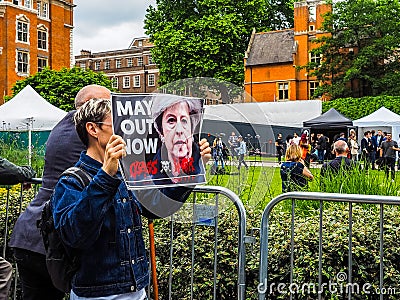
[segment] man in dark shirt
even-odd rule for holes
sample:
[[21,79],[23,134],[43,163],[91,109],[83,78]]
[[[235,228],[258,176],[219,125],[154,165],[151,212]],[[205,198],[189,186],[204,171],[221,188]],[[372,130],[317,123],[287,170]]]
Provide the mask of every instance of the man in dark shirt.
[[[35,171],[29,166],[18,166],[12,163],[6,159],[0,157],[0,185],[13,185],[19,183],[23,183],[24,181],[28,181],[36,175]],[[0,257],[0,299],[8,299],[8,294],[11,282],[12,274],[12,268],[11,264],[2,257]]]
[[283,134],[279,133],[275,142],[276,150],[278,158],[278,163],[281,164],[282,158],[283,155],[284,157],[284,143],[282,139],[282,135]]
[[324,164],[321,169],[321,177],[324,177],[328,175],[336,175],[341,171],[347,171],[354,167],[356,165],[355,164],[352,160],[348,159],[347,155],[349,150],[348,146],[346,142],[342,140],[339,140],[334,143],[334,151],[336,156],[333,160],[328,163],[324,163]]
[[373,150],[373,145],[370,137],[371,133],[370,131],[366,131],[365,133],[364,131],[364,137],[361,141],[361,153],[362,157],[364,160],[364,169],[367,171],[371,162],[371,154]]
[[400,147],[399,149],[396,141],[392,140],[392,135],[391,133],[387,133],[386,138],[386,140],[382,142],[381,146],[380,155],[384,160],[384,168],[387,180],[389,177],[389,169],[390,167],[391,173],[392,182],[394,182],[395,174],[395,169],[396,151],[400,151]]
[[[24,300],[43,300],[47,299],[52,300],[64,299],[64,294],[53,286],[51,279],[47,271],[45,259],[45,251],[42,238],[36,224],[41,217],[42,210],[45,203],[50,197],[61,173],[68,168],[72,166],[78,161],[81,151],[85,149],[76,132],[73,117],[75,111],[71,111],[54,127],[50,134],[46,144],[45,163],[42,181],[42,185],[38,193],[18,219],[16,223],[11,237],[10,246],[14,248],[14,253],[16,258],[21,281]],[[80,90],[77,94],[75,100],[75,107],[78,108],[87,101],[93,98],[102,98],[111,99],[110,91],[106,88],[98,85],[88,85]]]

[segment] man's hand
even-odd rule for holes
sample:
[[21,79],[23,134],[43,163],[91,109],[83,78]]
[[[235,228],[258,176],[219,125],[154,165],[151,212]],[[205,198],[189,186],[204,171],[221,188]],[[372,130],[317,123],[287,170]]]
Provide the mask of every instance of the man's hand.
[[112,135],[109,140],[107,145],[106,146],[105,154],[103,163],[103,167],[102,167],[105,172],[111,176],[113,176],[117,173],[118,169],[118,160],[121,158],[126,156],[126,144],[122,137],[118,135]]
[[200,150],[200,154],[202,158],[204,164],[205,164],[210,160],[211,156],[211,149],[207,140],[205,139],[203,139],[199,141]]

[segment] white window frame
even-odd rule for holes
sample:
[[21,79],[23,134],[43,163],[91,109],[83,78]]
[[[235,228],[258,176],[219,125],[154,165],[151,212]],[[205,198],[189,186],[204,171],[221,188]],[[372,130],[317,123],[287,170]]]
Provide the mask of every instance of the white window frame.
[[86,64],[84,63],[80,63],[79,67],[83,70],[85,71],[86,69]]
[[134,75],[133,80],[133,87],[138,88],[140,88],[140,75]]
[[124,76],[123,79],[123,88],[130,88],[130,76]]
[[155,75],[153,74],[148,74],[147,80],[148,84],[148,86],[155,86]]
[[139,66],[143,66],[143,56],[141,56],[137,58],[138,67]]
[[41,1],[38,1],[37,4],[37,15],[40,16],[41,16],[41,9],[42,5],[41,7]]
[[313,96],[318,87],[319,87],[320,83],[317,81],[310,81],[309,84],[309,95],[310,99],[314,99],[315,97]]
[[290,84],[287,80],[286,82],[278,82],[277,84],[278,96],[278,100],[280,101],[284,101],[289,100],[290,95],[289,94],[289,90]]
[[[20,16],[22,17],[17,17],[16,24],[16,42],[29,44],[29,24],[30,26],[29,20],[24,16]],[[21,31],[19,28],[19,24],[21,24]],[[21,35],[21,39],[19,39],[19,34]],[[25,24],[25,29],[24,27]]]
[[311,52],[309,54],[309,62],[312,63],[316,63],[318,67],[321,65],[322,55],[320,54],[316,55]]
[[141,47],[143,46],[143,41],[141,40],[138,41],[138,46]]
[[25,7],[30,9],[32,7],[31,3],[32,5],[31,1],[33,0],[24,0],[24,5]]
[[[20,5],[21,4],[21,0],[14,0],[11,2],[15,5]],[[16,2],[18,3],[15,3]]]
[[[27,51],[23,51],[17,50],[16,53],[16,68],[17,74],[29,74],[29,52]],[[20,58],[21,56],[22,60],[20,60]],[[21,54],[22,56],[19,55]]]
[[101,64],[101,62],[99,61],[95,61],[95,68],[94,66],[95,70],[100,70]]
[[111,79],[112,87],[116,89],[118,89],[118,77],[112,77]]
[[116,67],[117,68],[121,68],[122,67],[122,63],[121,59],[116,59],[115,63]]
[[42,5],[42,15],[40,15],[44,18],[49,18],[49,3],[47,2],[43,2]]
[[154,64],[153,59],[152,61],[152,56],[150,55],[148,55],[148,64],[151,65],[149,64]]
[[[38,72],[39,72],[44,69],[44,68],[48,66],[48,60],[47,58],[39,57],[38,58]],[[39,61],[45,61],[46,63],[45,65],[40,67],[39,65]]]
[[[48,50],[48,30],[43,26],[39,26],[41,27],[38,27],[38,49],[43,50]],[[41,33],[45,35],[45,38],[42,37],[42,39],[39,38],[39,33]],[[43,47],[39,47],[40,45],[43,46],[44,43],[44,49]],[[42,40],[42,42],[39,41]]]
[[110,60],[106,60],[105,62],[104,69],[106,70],[110,69]]
[[134,58],[131,57],[127,58],[127,67],[133,67],[133,59]]

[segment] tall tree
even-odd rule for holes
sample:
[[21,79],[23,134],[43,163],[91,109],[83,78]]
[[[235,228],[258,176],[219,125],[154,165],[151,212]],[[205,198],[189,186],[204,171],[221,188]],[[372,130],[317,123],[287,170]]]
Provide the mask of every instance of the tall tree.
[[313,75],[323,82],[319,90],[320,94],[327,93],[333,98],[352,96],[355,97],[384,94],[393,95],[400,95],[399,81],[400,77],[400,7],[399,0],[353,0],[349,1],[338,1],[333,4],[333,11],[326,15],[321,29],[328,34],[313,41],[320,45],[311,52],[322,55],[322,64],[318,66],[310,62],[307,67]]
[[166,84],[180,79],[198,77],[209,77],[230,82],[241,86],[244,78],[243,65],[244,53],[247,47],[253,28],[257,31],[264,31],[272,29],[279,29],[293,26],[293,0],[286,1],[276,0],[156,0],[156,7],[149,7],[146,14],[145,23],[146,34],[148,34],[155,45],[152,51],[153,58],[160,68],[160,78],[161,84]]
[[97,73],[91,70],[84,70],[77,67],[70,69],[64,68],[58,71],[55,70],[45,69],[35,74],[17,82],[12,88],[13,96],[7,98],[11,98],[14,96],[26,86],[29,85],[33,88],[45,99],[52,104],[66,111],[74,109],[74,98],[78,91],[83,87],[90,84],[96,84],[104,86],[112,90],[110,79],[102,73]]

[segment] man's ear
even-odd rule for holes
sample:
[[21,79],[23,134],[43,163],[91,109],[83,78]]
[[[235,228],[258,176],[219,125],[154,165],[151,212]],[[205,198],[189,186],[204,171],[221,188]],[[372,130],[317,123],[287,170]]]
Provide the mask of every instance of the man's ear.
[[96,123],[91,122],[87,122],[86,125],[86,130],[88,134],[88,136],[91,136],[97,139],[97,136],[99,128],[94,124]]

